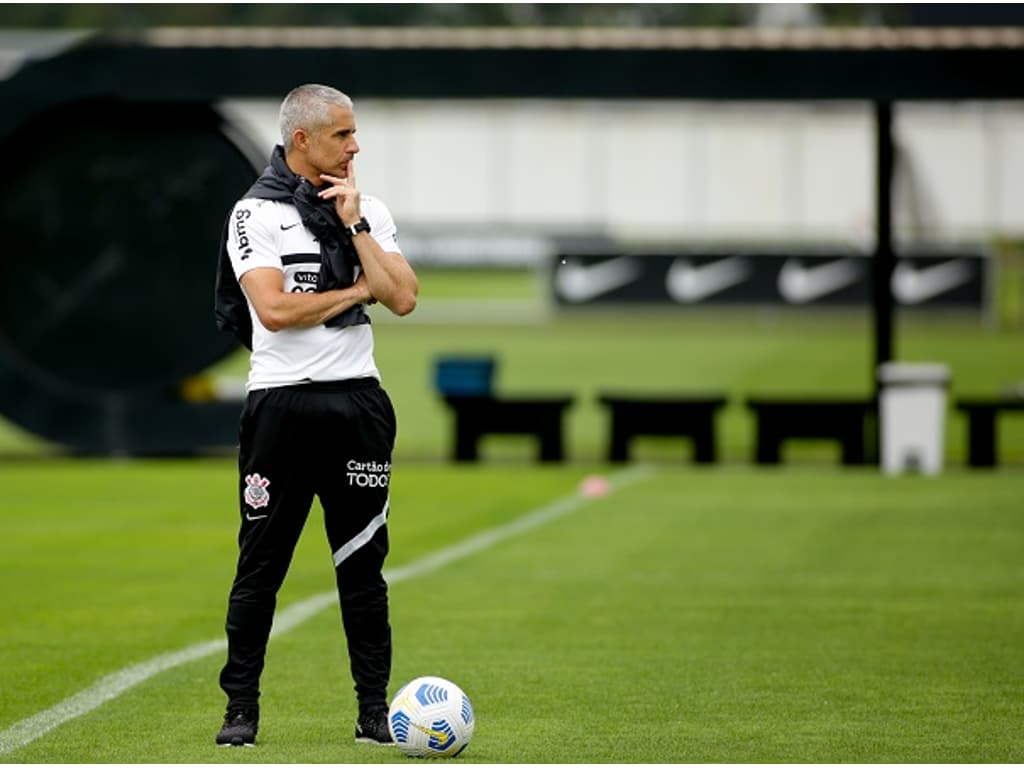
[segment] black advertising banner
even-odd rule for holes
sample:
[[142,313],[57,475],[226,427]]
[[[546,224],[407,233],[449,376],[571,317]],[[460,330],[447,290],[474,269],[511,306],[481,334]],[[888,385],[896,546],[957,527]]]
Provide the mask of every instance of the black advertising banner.
[[[705,250],[647,253],[643,252],[567,251],[555,255],[551,268],[552,291],[557,304],[568,306],[607,303],[664,303],[682,305],[744,305],[777,304],[795,306],[858,306],[872,303],[872,256],[851,251],[716,251]],[[982,250],[920,250],[899,254],[891,283],[894,300],[902,306],[984,309],[989,259]]]

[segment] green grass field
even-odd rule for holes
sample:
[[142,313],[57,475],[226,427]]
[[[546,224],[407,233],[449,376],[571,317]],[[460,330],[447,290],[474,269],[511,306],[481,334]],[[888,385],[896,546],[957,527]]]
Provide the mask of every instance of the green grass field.
[[[1024,474],[952,470],[937,478],[884,478],[876,472],[815,465],[766,470],[736,465],[705,469],[657,463],[630,468],[604,498],[584,499],[575,494],[582,477],[605,468],[580,464],[545,467],[497,462],[467,468],[398,461],[392,488],[392,573],[469,536],[547,509],[563,513],[432,571],[398,580],[391,589],[395,658],[392,692],[409,677],[432,673],[456,680],[472,698],[478,717],[476,737],[460,762],[539,762],[1023,762],[1024,601]],[[327,607],[272,641],[264,681],[263,716],[256,750],[225,750],[212,745],[224,702],[217,683],[220,650],[156,674],[86,713],[12,750],[14,726],[131,665],[220,637],[234,554],[234,469],[232,461],[130,462],[26,460],[0,464],[0,579],[5,586],[0,630],[0,760],[11,762],[312,763],[405,762],[395,751],[352,744],[354,705],[337,608]],[[333,588],[329,555],[316,510],[310,520],[280,599],[280,611]]]
[[[999,433],[1000,470],[965,470],[965,421],[950,407],[946,432],[947,471],[937,477],[882,477],[876,469],[839,467],[837,445],[816,441],[787,442],[782,467],[765,469],[750,462],[754,423],[740,401],[756,394],[866,395],[872,391],[869,312],[685,311],[552,312],[533,274],[424,272],[420,307],[409,320],[376,315],[377,359],[399,416],[392,498],[390,577],[396,652],[392,690],[413,677],[430,673],[455,679],[471,696],[479,719],[474,742],[458,761],[472,763],[1023,762],[1024,599],[1024,414],[1002,416]],[[9,424],[0,423],[0,581],[5,585],[0,624],[0,762],[304,763],[404,762],[399,753],[352,744],[355,708],[322,523],[314,509],[279,601],[279,619],[291,629],[273,638],[268,657],[258,749],[225,751],[212,745],[225,703],[217,685],[224,615],[235,555],[235,471],[232,457],[187,461],[76,461]],[[449,354],[489,354],[499,359],[499,393],[570,393],[578,398],[566,421],[569,463],[544,467],[533,464],[534,442],[521,436],[485,437],[480,466],[449,465],[450,418],[432,386],[433,363]],[[609,424],[596,396],[604,390],[658,393],[724,391],[731,399],[718,424],[722,463],[698,469],[683,439],[643,438],[611,496],[587,500],[576,493],[584,476],[612,472],[602,461]],[[976,317],[905,313],[897,317],[896,358],[948,363],[953,373],[951,396],[990,395],[1024,379],[1021,327],[994,328]],[[494,544],[431,571],[423,560],[483,532]],[[247,361],[239,354],[214,366],[214,376],[243,376]]]

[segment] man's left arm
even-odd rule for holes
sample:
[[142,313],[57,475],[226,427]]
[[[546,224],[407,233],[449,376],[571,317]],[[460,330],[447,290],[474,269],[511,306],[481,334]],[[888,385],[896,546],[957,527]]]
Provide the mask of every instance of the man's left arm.
[[418,292],[418,280],[412,268],[401,253],[385,251],[369,232],[362,232],[352,237],[352,241],[358,254],[367,283],[373,298],[399,316],[407,315],[415,309]]
[[[415,309],[418,293],[418,280],[412,268],[400,252],[385,251],[370,232],[360,232],[351,236],[369,288],[374,299],[397,315],[407,315]],[[354,170],[347,179],[321,174],[322,178],[330,184],[318,193],[321,198],[333,200],[338,214],[344,226],[350,230],[362,217],[359,192],[355,185]]]

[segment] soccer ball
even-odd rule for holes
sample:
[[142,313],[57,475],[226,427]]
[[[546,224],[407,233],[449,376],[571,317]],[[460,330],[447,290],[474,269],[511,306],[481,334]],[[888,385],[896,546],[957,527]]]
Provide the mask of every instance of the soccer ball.
[[405,755],[413,757],[452,757],[462,752],[468,745],[474,733],[475,721],[472,705],[468,697],[455,683],[439,677],[425,676],[410,681],[395,694],[388,713],[389,728],[396,745]]

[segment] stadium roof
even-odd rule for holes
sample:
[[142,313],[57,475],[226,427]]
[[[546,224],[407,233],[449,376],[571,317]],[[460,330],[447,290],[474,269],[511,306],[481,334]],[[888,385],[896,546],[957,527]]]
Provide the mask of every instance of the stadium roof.
[[639,49],[900,49],[1012,48],[1024,46],[1024,29],[992,27],[970,28],[890,28],[874,27],[839,29],[817,28],[580,28],[558,27],[532,28],[427,28],[423,27],[369,28],[261,28],[167,27],[148,30],[128,38],[163,47],[266,47],[425,48],[483,49],[494,48]]
[[[97,95],[164,100],[215,100],[226,96],[277,97],[298,83],[329,76],[361,98],[595,98],[779,100],[943,100],[1024,98],[1024,31],[1023,27],[794,29],[736,28],[309,28],[221,28],[165,27],[126,32],[64,34],[59,44],[16,53],[7,66],[19,70],[0,84],[0,99],[47,100],[40,90],[56,88],[55,99]],[[0,31],[0,65],[4,55],[4,33]]]

